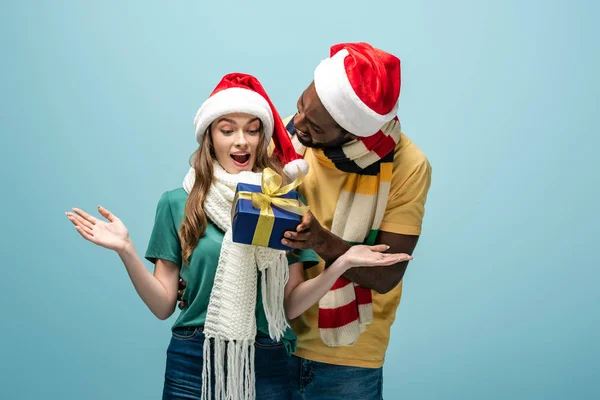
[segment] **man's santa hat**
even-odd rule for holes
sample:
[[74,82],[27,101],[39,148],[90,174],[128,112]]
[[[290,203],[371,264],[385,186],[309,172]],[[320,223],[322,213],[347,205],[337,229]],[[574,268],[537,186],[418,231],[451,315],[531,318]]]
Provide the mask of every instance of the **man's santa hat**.
[[319,64],[314,73],[314,81],[317,94],[323,105],[336,122],[349,133],[361,137],[368,137],[377,133],[383,125],[392,120],[397,114],[401,82],[400,60],[393,55],[364,43],[343,43],[332,46],[330,50],[330,57],[324,60]]
[[292,179],[298,175],[298,167],[305,176],[308,171],[308,164],[295,151],[282,120],[259,81],[251,75],[239,73],[232,73],[223,77],[210,96],[199,109],[194,120],[196,139],[200,145],[203,137],[212,122],[224,115],[231,113],[246,113],[258,117],[262,122],[266,143],[273,139],[274,148],[273,153],[284,165],[284,172]]

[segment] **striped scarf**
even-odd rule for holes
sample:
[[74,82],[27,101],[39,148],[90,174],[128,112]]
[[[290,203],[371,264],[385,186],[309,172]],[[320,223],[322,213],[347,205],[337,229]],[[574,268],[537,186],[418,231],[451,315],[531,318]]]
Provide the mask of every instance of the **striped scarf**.
[[[356,139],[338,148],[330,149],[313,149],[323,153],[337,169],[348,173],[333,216],[331,232],[337,235],[350,244],[364,244],[371,245],[375,243],[387,204],[391,181],[394,150],[400,139],[400,123],[397,117],[384,125],[376,134],[369,137]],[[340,277],[319,303],[318,323],[321,337],[324,343],[329,346],[353,346],[360,335],[372,321],[372,291]],[[295,134],[296,129],[291,118],[286,127],[292,138],[292,142],[297,153],[303,156],[306,149],[298,140]]]

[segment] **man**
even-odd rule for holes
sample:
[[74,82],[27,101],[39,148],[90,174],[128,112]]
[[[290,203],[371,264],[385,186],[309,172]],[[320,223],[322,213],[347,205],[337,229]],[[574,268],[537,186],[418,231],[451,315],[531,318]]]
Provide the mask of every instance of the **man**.
[[[365,43],[349,43],[332,46],[330,58],[321,62],[314,72],[314,80],[302,94],[297,103],[298,113],[285,121],[298,153],[302,154],[309,165],[309,171],[300,190],[311,210],[295,232],[287,232],[282,242],[295,249],[314,249],[322,259],[320,264],[305,271],[306,279],[314,277],[355,243],[388,244],[390,252],[412,254],[419,238],[427,194],[431,178],[431,166],[422,151],[400,131],[400,124],[396,115],[400,90],[400,59]],[[402,292],[401,281],[407,267],[407,261],[390,267],[350,269],[319,303],[291,323],[298,336],[298,347],[290,363],[294,399],[357,399],[366,400],[382,398],[382,368],[392,325]]]
[[[431,167],[423,152],[401,132],[397,114],[400,91],[400,59],[365,43],[348,43],[332,46],[330,58],[323,60],[315,70],[314,79],[297,101],[298,114],[284,120],[297,150],[309,164],[309,172],[299,190],[312,210],[294,232],[287,232],[281,242],[295,249],[314,249],[322,259],[319,264],[304,271],[306,280],[316,276],[354,244],[387,244],[390,252],[412,254],[419,238],[427,194],[431,179]],[[351,268],[333,287],[319,303],[291,323],[298,336],[297,349],[290,362],[291,384],[294,399],[316,400],[323,399],[352,399],[369,400],[382,398],[382,368],[392,325],[402,292],[401,282],[407,267],[407,261],[390,267]]]

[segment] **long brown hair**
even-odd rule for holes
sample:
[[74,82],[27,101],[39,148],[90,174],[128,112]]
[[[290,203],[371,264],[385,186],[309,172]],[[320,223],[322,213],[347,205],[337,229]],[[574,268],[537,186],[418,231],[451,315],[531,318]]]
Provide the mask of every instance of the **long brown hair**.
[[[185,207],[185,217],[179,229],[179,236],[181,243],[183,260],[185,264],[189,265],[189,260],[198,242],[205,232],[207,225],[207,218],[204,208],[205,199],[212,184],[214,171],[213,162],[217,160],[213,145],[210,125],[203,136],[201,145],[192,155],[190,163],[195,171],[195,183],[188,196]],[[255,164],[253,170],[255,172],[260,172],[269,167],[279,174],[286,180],[281,163],[274,157],[270,157],[268,153],[268,145],[265,140],[263,127],[261,121],[260,134],[260,140],[262,144],[258,146]]]

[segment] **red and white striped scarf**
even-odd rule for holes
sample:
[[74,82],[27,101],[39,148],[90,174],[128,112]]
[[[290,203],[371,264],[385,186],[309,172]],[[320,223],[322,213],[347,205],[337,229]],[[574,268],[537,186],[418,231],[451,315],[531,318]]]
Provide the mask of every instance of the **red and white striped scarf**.
[[[335,234],[351,244],[366,244],[371,245],[375,243],[387,204],[390,188],[394,151],[401,134],[400,123],[397,116],[381,128],[375,135],[354,140],[336,149],[312,149],[325,155],[337,169],[348,173],[333,216],[331,232]],[[318,321],[321,338],[327,346],[353,346],[360,335],[372,321],[372,291],[340,277],[326,295],[320,300]],[[306,149],[297,139],[292,117],[286,125],[297,153],[303,156]]]

